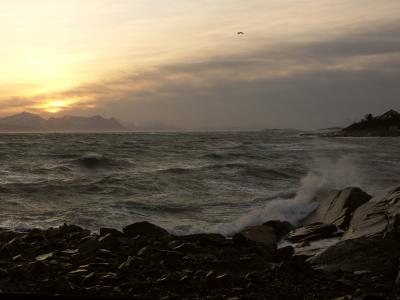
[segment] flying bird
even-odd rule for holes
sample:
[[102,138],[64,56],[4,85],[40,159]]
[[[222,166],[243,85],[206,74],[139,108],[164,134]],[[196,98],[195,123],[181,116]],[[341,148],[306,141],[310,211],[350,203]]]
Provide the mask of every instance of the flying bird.
[[243,35],[245,33],[240,31],[236,33],[239,35]]

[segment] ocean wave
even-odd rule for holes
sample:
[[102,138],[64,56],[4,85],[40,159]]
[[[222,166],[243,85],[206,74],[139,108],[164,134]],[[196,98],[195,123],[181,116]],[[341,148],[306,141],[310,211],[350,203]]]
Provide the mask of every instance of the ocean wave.
[[136,201],[117,201],[112,206],[113,208],[118,209],[124,208],[133,211],[138,211],[151,213],[166,214],[174,214],[197,213],[202,212],[203,208],[198,206],[192,205],[185,205],[181,203],[174,204],[172,203],[147,203]]
[[36,181],[38,182],[11,182],[0,184],[0,193],[7,195],[19,194],[20,196],[27,197],[33,197],[48,198],[50,193],[52,195],[51,200],[55,200],[56,198],[71,195],[78,193],[82,195],[84,194],[101,195],[107,195],[111,196],[116,195],[130,195],[132,192],[130,188],[122,185],[113,185],[106,181],[107,179],[101,180],[103,179],[98,180],[94,179],[90,180],[83,180],[79,177],[72,180],[59,179]]
[[196,170],[194,169],[196,168],[185,168],[177,167],[173,167],[171,168],[163,169],[158,171],[158,172],[163,173],[180,174],[185,174],[189,173]]
[[247,159],[245,158],[252,159],[262,159],[266,156],[261,153],[252,152],[248,151],[237,151],[239,152],[235,152],[215,153],[209,153],[201,156],[201,158],[216,160],[222,160],[227,159],[225,160],[232,159]]
[[220,171],[226,171],[224,170],[230,171],[232,170],[239,175],[246,176],[260,177],[271,180],[276,179],[282,179],[291,177],[292,176],[279,170],[264,167],[264,166],[254,164],[242,163],[227,163],[225,164],[217,164],[206,166],[202,168],[203,170]]
[[354,162],[348,158],[344,157],[337,160],[317,159],[314,161],[313,168],[300,180],[300,184],[295,193],[282,194],[278,193],[269,197],[263,198],[259,198],[247,212],[233,222],[222,223],[201,227],[193,225],[178,226],[170,230],[176,234],[187,234],[207,232],[215,232],[229,236],[247,227],[261,224],[270,220],[275,220],[288,221],[293,224],[296,225],[310,213],[318,207],[318,203],[314,201],[317,194],[323,191],[334,189],[342,189],[349,186],[360,186],[360,176],[357,168]]
[[214,153],[211,153],[203,155],[200,157],[210,159],[215,159],[217,160],[226,158],[226,156],[222,154]]
[[101,154],[93,152],[92,153],[88,153],[79,157],[75,159],[70,160],[66,163],[71,164],[73,164],[78,165],[85,168],[91,168],[112,167],[127,167],[133,164],[129,160],[123,159],[110,158],[106,157]]
[[213,174],[224,173],[229,173],[229,175],[234,175],[242,177],[253,177],[266,179],[271,180],[277,180],[288,179],[292,177],[290,174],[279,170],[264,167],[260,165],[244,163],[228,163],[224,164],[218,164],[208,165],[200,167],[173,167],[160,170],[157,170],[158,173],[166,174],[179,175],[185,175],[191,173],[196,173],[201,174],[205,177],[208,172],[213,172]]

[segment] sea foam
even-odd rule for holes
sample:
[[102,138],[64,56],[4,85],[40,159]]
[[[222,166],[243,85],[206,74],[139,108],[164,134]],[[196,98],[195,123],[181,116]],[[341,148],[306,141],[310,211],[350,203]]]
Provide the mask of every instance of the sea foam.
[[200,228],[192,226],[186,226],[173,229],[172,231],[177,234],[184,234],[204,232],[215,232],[229,236],[249,226],[258,225],[270,220],[275,220],[288,221],[294,225],[298,225],[299,221],[306,217],[307,215],[318,207],[318,203],[314,201],[317,194],[323,191],[334,189],[342,189],[349,186],[361,186],[362,184],[360,173],[354,161],[346,157],[335,160],[325,159],[315,159],[309,172],[300,181],[299,186],[293,198],[283,198],[279,196],[264,203],[256,205],[235,221],[227,223],[222,223],[205,228]]

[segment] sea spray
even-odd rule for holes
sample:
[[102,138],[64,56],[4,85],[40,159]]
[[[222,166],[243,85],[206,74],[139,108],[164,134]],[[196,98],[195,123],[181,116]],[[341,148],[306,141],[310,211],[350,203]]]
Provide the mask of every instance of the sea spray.
[[301,180],[294,198],[287,199],[280,197],[272,199],[267,202],[252,208],[245,214],[233,222],[227,223],[222,223],[205,228],[195,228],[191,226],[180,226],[171,231],[177,234],[183,234],[205,232],[216,232],[225,235],[231,235],[249,226],[258,225],[270,220],[275,220],[288,221],[294,225],[296,225],[311,212],[318,207],[318,203],[314,201],[317,194],[323,191],[334,189],[342,189],[351,186],[360,186],[362,181],[357,167],[354,161],[347,157],[342,157],[336,160],[328,159],[315,159],[312,164],[311,170]]

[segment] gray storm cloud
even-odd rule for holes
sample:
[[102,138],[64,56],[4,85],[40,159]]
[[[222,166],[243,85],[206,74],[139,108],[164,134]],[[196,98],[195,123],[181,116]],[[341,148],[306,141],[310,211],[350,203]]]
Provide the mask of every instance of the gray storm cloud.
[[91,114],[98,113],[135,123],[139,126],[149,127],[154,124],[154,129],[170,128],[191,129],[241,129],[272,128],[301,128],[308,129],[342,125],[367,113],[380,113],[390,108],[400,109],[400,86],[397,81],[400,76],[400,36],[395,32],[400,32],[400,24],[390,24],[376,28],[365,28],[354,30],[337,37],[304,42],[285,43],[235,55],[212,57],[206,60],[181,62],[173,65],[162,66],[140,73],[127,74],[104,82],[83,86],[64,92],[63,97],[85,95],[90,95],[97,108],[89,110],[83,107],[76,108],[68,113]]

